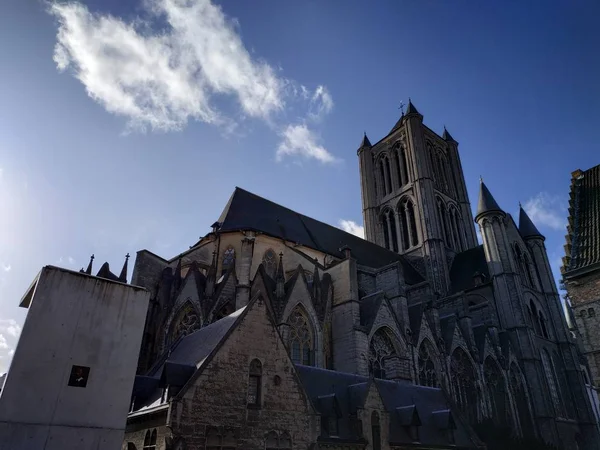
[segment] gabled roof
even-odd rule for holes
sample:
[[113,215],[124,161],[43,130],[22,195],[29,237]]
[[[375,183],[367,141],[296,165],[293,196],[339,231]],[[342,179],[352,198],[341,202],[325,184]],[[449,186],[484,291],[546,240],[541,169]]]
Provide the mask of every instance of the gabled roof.
[[482,180],[480,183],[480,189],[478,205],[476,217],[476,221],[480,215],[491,212],[503,212],[486,186]]
[[519,225],[518,229],[520,234],[523,238],[540,237],[544,237],[539,231],[525,211],[521,206],[520,208],[519,221]]
[[332,398],[327,396],[333,394],[341,414],[338,424],[338,437],[340,441],[353,442],[361,440],[348,417],[358,409],[363,408],[369,388],[374,384],[380,395],[386,410],[389,414],[389,442],[397,444],[411,444],[412,440],[404,428],[412,423],[420,427],[421,446],[449,446],[446,429],[456,427],[455,444],[460,448],[470,448],[475,447],[464,426],[455,424],[451,417],[449,405],[442,391],[438,389],[415,385],[409,382],[371,379],[357,375],[298,365],[296,370],[307,395],[316,406],[319,413],[326,415],[326,411],[319,410],[319,399]]
[[572,175],[570,193],[567,242],[565,247],[566,255],[563,260],[563,272],[568,275],[577,274],[572,272],[584,272],[588,269],[600,268],[600,164],[585,171],[577,170]]
[[284,239],[314,249],[341,259],[345,258],[344,253],[338,250],[346,245],[350,248],[353,256],[359,264],[374,268],[378,268],[396,262],[401,263],[407,284],[414,284],[423,281],[423,277],[400,255],[337,228],[301,214],[244,190],[240,188],[236,188],[219,219],[221,232],[231,231],[250,230],[264,233],[274,237]]

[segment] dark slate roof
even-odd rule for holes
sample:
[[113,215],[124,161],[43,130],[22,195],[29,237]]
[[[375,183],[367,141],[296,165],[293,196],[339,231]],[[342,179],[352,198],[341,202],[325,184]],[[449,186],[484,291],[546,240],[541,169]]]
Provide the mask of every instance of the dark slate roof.
[[524,238],[533,237],[543,237],[543,235],[539,232],[537,228],[522,207],[520,207],[519,222],[519,227],[518,227],[520,235]]
[[478,205],[477,211],[476,218],[482,214],[489,212],[496,211],[502,212],[502,210],[497,203],[490,192],[485,184],[481,180],[480,185],[480,189]]
[[469,249],[456,255],[451,266],[450,273],[451,287],[452,293],[463,291],[475,286],[473,277],[477,273],[484,275],[485,280],[489,280],[489,272],[484,250],[483,245]]
[[[320,414],[327,414],[319,409],[319,399],[333,394],[340,413],[338,430],[339,440],[359,441],[360,439],[350,421],[348,416],[363,406],[370,383],[374,383],[381,395],[385,409],[389,413],[390,421],[389,437],[391,443],[404,444],[413,442],[402,424],[420,422],[420,439],[423,446],[448,446],[446,430],[454,425],[448,403],[440,389],[418,386],[411,383],[374,379],[351,374],[304,366],[297,365],[296,369],[305,391]],[[468,448],[476,447],[471,441],[466,429],[460,424],[456,424],[455,439],[457,447]]]
[[359,148],[367,147],[371,147],[372,146],[371,143],[368,138],[365,132]]
[[580,170],[573,172],[570,193],[568,227],[567,243],[565,247],[566,255],[563,261],[565,273],[600,265],[600,165],[584,171]]
[[442,137],[444,140],[452,142],[456,142],[455,140],[447,130],[445,126],[444,129],[444,131]]
[[353,256],[359,264],[374,268],[378,268],[396,262],[401,262],[405,279],[408,284],[414,284],[423,281],[423,277],[400,255],[337,228],[298,213],[240,188],[236,188],[219,219],[221,224],[220,231],[228,231],[251,230],[265,233],[271,236],[291,241],[323,252],[343,260],[344,254],[338,250],[345,245],[349,246]]
[[409,98],[408,107],[407,105],[406,115],[415,114],[421,115],[420,114],[419,112],[413,104]]

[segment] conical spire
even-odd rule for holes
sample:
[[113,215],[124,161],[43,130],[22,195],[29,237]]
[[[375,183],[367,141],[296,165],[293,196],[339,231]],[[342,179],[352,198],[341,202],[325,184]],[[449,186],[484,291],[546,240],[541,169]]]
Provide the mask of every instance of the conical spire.
[[282,299],[285,295],[285,279],[283,267],[283,254],[284,253],[280,252],[279,257],[279,263],[277,269],[275,281],[276,281],[276,298]]
[[480,182],[480,189],[478,205],[476,217],[475,219],[477,220],[479,216],[491,212],[503,212],[482,180]]
[[365,132],[362,140],[359,149],[364,148],[370,148],[372,145]]
[[454,139],[447,130],[445,126],[444,127],[444,131],[442,137],[445,141],[450,142],[458,142],[454,140]]
[[538,237],[545,238],[539,231],[525,211],[520,204],[519,225],[519,232],[523,238],[529,238]]
[[90,261],[86,270],[85,271],[86,274],[91,275],[92,271],[93,261],[95,257],[93,253],[90,258]]
[[409,99],[407,108],[406,113],[407,116],[412,114],[421,115],[416,108],[412,103],[410,97]]
[[127,253],[125,257],[125,261],[123,266],[119,277],[119,281],[124,282],[122,283],[127,283],[128,262],[128,261],[130,257],[129,253]]

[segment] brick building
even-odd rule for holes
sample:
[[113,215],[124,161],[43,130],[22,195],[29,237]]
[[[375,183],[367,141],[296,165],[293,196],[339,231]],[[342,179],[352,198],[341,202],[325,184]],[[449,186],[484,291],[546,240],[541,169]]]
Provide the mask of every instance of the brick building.
[[423,117],[411,103],[387,136],[373,145],[365,135],[358,150],[366,241],[237,188],[210,232],[181,255],[167,260],[144,249],[137,254],[132,283],[152,291],[124,445],[126,449],[280,449],[333,448],[337,449],[472,448],[481,444],[468,425],[489,419],[517,436],[535,436],[563,448],[600,449],[600,440],[585,386],[579,351],[568,331],[541,234],[524,211],[520,210],[519,225],[500,207],[482,181],[476,217],[484,245],[478,243],[456,142],[445,129],[441,137],[423,124]]

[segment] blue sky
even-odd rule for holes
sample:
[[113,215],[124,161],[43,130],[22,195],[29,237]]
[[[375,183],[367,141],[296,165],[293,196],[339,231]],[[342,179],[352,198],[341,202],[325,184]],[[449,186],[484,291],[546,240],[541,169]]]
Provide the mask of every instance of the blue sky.
[[502,207],[516,215],[521,200],[543,233],[555,269],[562,252],[570,171],[600,164],[596,142],[600,105],[600,31],[594,22],[600,11],[598,2],[524,2],[408,1],[279,1],[139,0],[82,1],[77,3],[6,0],[0,15],[0,210],[0,371],[6,368],[26,311],[17,308],[20,297],[43,264],[56,264],[77,269],[87,264],[90,253],[119,271],[124,255],[145,248],[170,258],[185,249],[208,231],[236,185],[334,225],[346,220],[362,224],[356,150],[364,130],[374,143],[386,134],[399,117],[399,104],[411,97],[429,127],[441,133],[445,124],[459,145],[472,205],[476,203],[480,174]]

